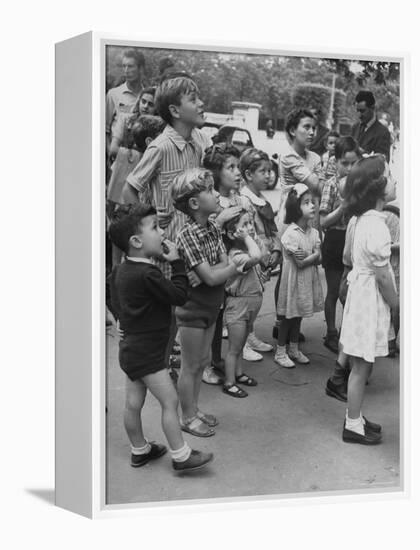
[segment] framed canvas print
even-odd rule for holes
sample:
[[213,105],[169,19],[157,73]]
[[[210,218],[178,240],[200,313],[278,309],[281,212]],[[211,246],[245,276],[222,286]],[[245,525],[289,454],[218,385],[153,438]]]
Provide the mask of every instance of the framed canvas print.
[[407,436],[404,425],[406,370],[403,351],[403,281],[405,173],[404,124],[406,55],[393,55],[217,45],[166,44],[87,33],[56,45],[56,499],[57,505],[92,518],[156,506],[233,503],[292,499],[401,496],[407,488]]

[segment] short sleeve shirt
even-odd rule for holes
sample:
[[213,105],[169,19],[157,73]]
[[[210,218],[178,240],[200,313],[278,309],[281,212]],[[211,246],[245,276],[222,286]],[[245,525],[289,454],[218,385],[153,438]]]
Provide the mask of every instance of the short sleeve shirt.
[[128,116],[131,112],[139,96],[140,92],[137,94],[128,89],[126,82],[121,85],[109,90],[106,96],[106,133],[113,133],[119,115]]
[[288,150],[285,154],[281,154],[280,163],[280,180],[283,185],[290,186],[299,183],[303,183],[311,174],[315,174],[321,179],[323,178],[321,160],[320,155],[308,150],[305,153],[305,157],[300,156],[291,146]]
[[177,247],[184,261],[188,271],[205,262],[212,266],[220,262],[222,254],[226,254],[226,250],[221,237],[221,232],[213,221],[209,220],[206,226],[201,225],[189,217],[186,223],[180,232],[176,240]]
[[263,292],[264,287],[260,277],[261,271],[259,265],[252,267],[245,271],[245,264],[250,260],[250,256],[242,250],[233,247],[229,252],[229,259],[236,265],[238,273],[227,280],[225,287],[227,295],[238,297],[255,296],[261,296]]

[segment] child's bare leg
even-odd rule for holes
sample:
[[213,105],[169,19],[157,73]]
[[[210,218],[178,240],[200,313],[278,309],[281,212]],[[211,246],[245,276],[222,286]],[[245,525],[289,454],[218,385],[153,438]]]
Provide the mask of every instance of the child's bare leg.
[[200,367],[199,374],[195,380],[194,389],[194,407],[196,411],[199,409],[198,403],[199,395],[201,388],[202,378],[203,372],[205,367],[210,364],[211,360],[211,346],[215,331],[216,323],[213,324],[213,325],[203,331],[203,337],[201,355]]
[[195,397],[197,384],[201,384],[202,367],[201,363],[203,351],[205,329],[190,327],[179,327],[179,335],[181,347],[181,368],[177,386],[182,410],[182,414],[184,421],[195,416],[197,411]]
[[236,376],[242,375],[242,366],[240,358],[242,351],[249,333],[248,325],[245,323],[237,323],[228,325],[228,332],[229,346],[227,354],[225,358],[225,384],[235,384],[236,380]]
[[357,419],[360,417],[365,391],[366,382],[372,369],[372,364],[365,361],[361,358],[355,357],[351,357],[351,371],[348,383],[348,395],[347,399],[348,405],[348,417],[352,419]]
[[162,428],[169,444],[170,448],[174,450],[180,449],[184,445],[184,441],[180,427],[177,409],[178,407],[178,398],[173,384],[166,368],[155,373],[145,376],[143,380],[149,390],[160,403],[162,411]]
[[126,377],[126,399],[124,413],[124,426],[128,437],[132,446],[138,448],[145,446],[147,442],[144,437],[141,418],[141,411],[146,397],[147,389],[142,380],[133,381]]

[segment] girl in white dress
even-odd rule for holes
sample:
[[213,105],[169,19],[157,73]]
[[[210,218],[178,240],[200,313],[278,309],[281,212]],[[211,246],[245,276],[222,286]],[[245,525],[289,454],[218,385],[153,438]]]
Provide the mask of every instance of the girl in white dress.
[[348,405],[343,433],[343,441],[370,445],[381,443],[381,426],[366,420],[361,411],[366,383],[376,357],[388,356],[388,337],[390,329],[391,310],[398,317],[399,304],[394,278],[390,264],[391,240],[382,210],[386,202],[395,199],[395,185],[385,161],[382,155],[375,155],[356,162],[348,177],[344,191],[344,197],[349,215],[355,216],[350,220],[346,236],[346,249],[350,248],[352,269],[347,277],[348,291],[343,313],[343,318],[340,339],[345,354],[349,355],[352,368],[348,383]]

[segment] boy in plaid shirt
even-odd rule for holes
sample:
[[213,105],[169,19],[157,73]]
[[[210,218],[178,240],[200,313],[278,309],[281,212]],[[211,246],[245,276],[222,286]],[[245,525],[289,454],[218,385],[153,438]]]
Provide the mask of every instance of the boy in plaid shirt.
[[187,270],[193,270],[201,280],[201,284],[190,289],[189,298],[184,305],[176,308],[175,312],[181,346],[181,370],[178,382],[178,389],[182,410],[182,429],[186,432],[199,437],[208,437],[215,434],[214,427],[219,423],[213,415],[204,413],[198,409],[198,400],[203,370],[211,361],[211,346],[216,322],[224,296],[224,284],[236,271],[235,264],[229,264],[219,228],[208,217],[219,209],[219,193],[214,190],[214,184],[211,172],[204,169],[190,169],[176,177],[172,186],[172,198],[174,207],[189,217],[178,235],[176,243],[181,256],[184,260]]

